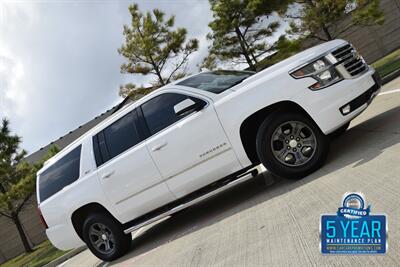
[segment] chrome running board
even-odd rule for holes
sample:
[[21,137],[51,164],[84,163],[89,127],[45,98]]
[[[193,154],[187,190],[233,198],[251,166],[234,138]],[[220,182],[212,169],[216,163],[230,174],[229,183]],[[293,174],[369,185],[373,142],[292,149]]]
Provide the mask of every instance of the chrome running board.
[[124,233],[130,233],[140,228],[162,219],[188,207],[200,202],[210,197],[230,188],[238,184],[246,181],[256,176],[258,173],[257,168],[239,176],[235,179],[226,184],[221,186],[210,192],[200,196],[196,198],[185,203],[183,203],[165,212],[158,215],[138,224],[128,228],[124,230]]

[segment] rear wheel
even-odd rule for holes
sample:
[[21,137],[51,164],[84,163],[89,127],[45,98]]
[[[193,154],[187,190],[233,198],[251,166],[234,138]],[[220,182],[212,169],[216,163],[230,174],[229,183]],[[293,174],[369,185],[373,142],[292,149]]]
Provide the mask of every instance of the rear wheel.
[[294,179],[299,179],[313,172],[323,165],[327,155],[329,146],[328,138],[323,134],[315,123],[306,116],[300,113],[284,113],[276,112],[267,117],[259,128],[257,136],[257,152],[260,160],[269,171],[279,176]]
[[122,256],[129,250],[132,238],[130,234],[125,234],[122,229],[121,224],[111,217],[104,214],[93,214],[88,216],[84,223],[83,230],[83,236],[86,243],[89,248],[94,255],[100,259],[106,261],[111,261],[116,259]]

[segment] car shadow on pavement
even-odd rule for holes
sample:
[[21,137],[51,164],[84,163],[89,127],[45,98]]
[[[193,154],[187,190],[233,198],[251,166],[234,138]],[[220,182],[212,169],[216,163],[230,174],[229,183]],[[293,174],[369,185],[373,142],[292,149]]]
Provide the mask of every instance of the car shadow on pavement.
[[[128,254],[113,263],[126,262],[129,258],[129,263],[133,263],[136,257],[141,257],[160,246],[218,222],[235,214],[272,199],[304,185],[330,173],[349,166],[354,168],[366,163],[377,157],[386,149],[400,142],[400,106],[378,115],[351,128],[342,136],[332,141],[330,154],[323,168],[301,180],[289,180],[281,178],[273,178],[275,182],[271,186],[265,187],[263,175],[257,177],[217,195],[183,211],[143,231],[133,239],[131,250]],[[264,175],[272,176],[268,173]]]

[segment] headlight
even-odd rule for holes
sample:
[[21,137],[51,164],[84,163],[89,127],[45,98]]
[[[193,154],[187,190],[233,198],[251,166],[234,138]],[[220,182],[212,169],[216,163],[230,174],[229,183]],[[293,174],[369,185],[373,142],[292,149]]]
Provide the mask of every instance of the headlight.
[[325,88],[343,79],[336,69],[335,66],[324,57],[323,57],[291,73],[292,76],[297,79],[306,77],[310,77],[314,78],[317,82],[308,88],[312,90],[317,90]]

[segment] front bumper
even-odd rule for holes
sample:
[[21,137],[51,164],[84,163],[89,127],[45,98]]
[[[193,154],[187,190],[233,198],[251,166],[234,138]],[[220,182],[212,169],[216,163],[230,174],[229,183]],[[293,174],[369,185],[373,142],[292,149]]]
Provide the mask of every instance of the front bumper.
[[343,116],[350,114],[362,106],[366,104],[369,105],[372,101],[377,95],[381,86],[381,80],[379,75],[376,71],[372,76],[375,82],[375,84],[365,92],[348,103],[344,105],[339,109]]
[[[356,117],[364,110],[365,110],[372,100],[380,91],[380,79],[373,68],[369,66],[369,70],[359,77],[352,79],[346,79],[329,87],[316,91],[305,89],[303,94],[296,96],[293,100],[305,109],[305,110],[316,123],[324,134],[328,134],[331,133]],[[351,103],[352,103],[351,111],[344,115],[342,113],[340,109]]]

